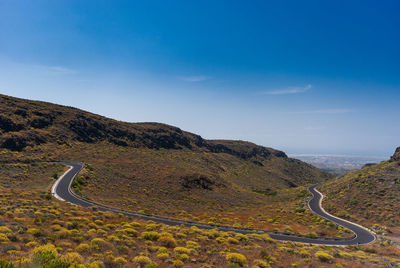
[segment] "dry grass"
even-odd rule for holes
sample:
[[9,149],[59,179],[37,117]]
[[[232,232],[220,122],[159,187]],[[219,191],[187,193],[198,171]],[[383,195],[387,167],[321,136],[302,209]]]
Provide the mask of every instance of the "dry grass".
[[[81,183],[73,189],[85,197],[105,204],[130,210],[190,220],[219,224],[224,224],[307,234],[311,232],[324,236],[346,236],[351,235],[336,226],[332,226],[309,211],[306,204],[309,194],[304,186],[286,188],[272,179],[259,180],[258,176],[265,174],[265,167],[254,166],[246,161],[227,154],[212,154],[202,153],[202,157],[190,151],[152,150],[139,148],[135,150],[130,150],[116,146],[97,144],[75,144],[72,148],[66,147],[64,149],[47,147],[48,152],[53,152],[52,159],[86,159],[87,166],[75,181]],[[190,188],[185,187],[183,178],[195,174],[197,166],[200,174],[212,179],[216,182],[209,189],[205,189],[196,184]],[[268,186],[269,191],[257,191],[254,189],[266,189]],[[209,159],[213,159],[212,164],[207,165]],[[239,168],[248,171],[244,172],[238,172]],[[23,157],[18,160],[23,162]],[[213,179],[216,173],[217,179]],[[269,174],[274,174],[272,170]]]
[[399,213],[400,209],[400,161],[384,161],[375,165],[365,167],[362,169],[347,174],[341,178],[324,184],[320,189],[328,195],[324,201],[323,205],[329,211],[339,216],[353,220],[371,228],[379,234],[391,235],[391,232],[395,233],[399,233],[400,217]]
[[[49,265],[49,267],[67,267],[73,263],[82,264],[86,267],[143,267],[149,263],[159,267],[183,266],[190,267],[268,267],[319,267],[323,266],[330,267],[380,267],[384,264],[400,265],[399,250],[387,241],[370,246],[341,248],[318,246],[312,246],[293,243],[285,243],[273,240],[266,235],[243,235],[232,232],[224,232],[216,230],[203,230],[178,226],[172,227],[147,221],[137,220],[117,214],[82,208],[47,198],[41,194],[45,185],[52,182],[51,174],[60,171],[63,167],[55,165],[39,164],[23,166],[11,165],[6,170],[12,175],[8,177],[1,176],[3,182],[8,180],[12,183],[21,175],[21,170],[28,169],[31,175],[25,182],[25,187],[16,183],[12,190],[0,185],[0,240],[0,257],[4,266],[6,261],[19,265]],[[333,258],[323,258],[328,255]]]
[[[45,163],[49,161],[65,160],[80,161],[88,163],[74,184],[75,191],[91,199],[118,207],[186,219],[238,226],[247,226],[291,232],[310,233],[325,236],[347,236],[346,232],[309,212],[305,204],[308,197],[305,185],[326,180],[331,176],[303,162],[288,158],[283,152],[240,141],[207,141],[198,136],[167,125],[152,123],[133,124],[120,122],[68,107],[18,99],[0,95],[0,174],[0,258],[0,267],[9,267],[9,261],[19,266],[69,267],[72,263],[83,264],[87,267],[183,267],[297,267],[345,266],[350,267],[380,267],[384,264],[399,265],[399,249],[386,239],[371,246],[340,248],[304,245],[274,241],[266,235],[243,235],[232,232],[181,227],[172,227],[130,218],[120,215],[82,208],[54,200],[49,193],[51,185],[64,170],[64,166]],[[384,163],[382,168],[396,176],[399,167]],[[340,205],[342,195],[334,195],[333,200]],[[375,177],[383,170],[375,170]],[[389,206],[389,202],[383,201],[382,205]],[[343,185],[336,182],[331,187]]]

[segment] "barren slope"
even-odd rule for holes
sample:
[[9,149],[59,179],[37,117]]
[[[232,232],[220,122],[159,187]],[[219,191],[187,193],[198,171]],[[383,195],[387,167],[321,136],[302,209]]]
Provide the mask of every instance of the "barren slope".
[[[235,224],[248,225],[261,224],[266,228],[280,221],[297,221],[299,205],[304,188],[298,187],[330,179],[331,176],[310,165],[295,159],[288,158],[284,152],[243,141],[215,140],[206,140],[197,135],[183,131],[175,127],[157,123],[129,123],[117,121],[77,109],[43,102],[26,100],[0,95],[0,147],[20,161],[45,160],[77,160],[89,164],[90,169],[78,177],[74,186],[75,191],[92,199],[119,207],[178,217],[198,218],[209,221],[220,221]],[[253,218],[261,213],[267,215],[265,219],[260,221]],[[282,219],[275,219],[277,207],[281,212]]]
[[391,230],[396,233],[400,233],[400,146],[391,159],[374,165],[368,165],[359,170],[351,172],[340,178],[327,183],[321,187],[322,191],[328,195],[323,204],[329,211],[338,215],[361,223],[372,228],[380,233],[386,233]]

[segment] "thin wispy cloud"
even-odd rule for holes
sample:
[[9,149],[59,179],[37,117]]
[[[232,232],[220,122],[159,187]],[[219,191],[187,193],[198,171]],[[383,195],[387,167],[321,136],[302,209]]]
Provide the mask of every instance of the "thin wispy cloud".
[[38,65],[33,65],[32,67],[37,70],[38,70],[52,74],[60,74],[62,75],[73,74],[77,73],[77,71],[66,67],[60,66],[56,66]]
[[313,85],[309,84],[304,87],[289,87],[285,89],[272,90],[263,92],[263,94],[274,95],[279,95],[294,94],[303,93],[311,89]]
[[199,82],[207,80],[208,80],[212,77],[200,75],[198,76],[179,76],[178,78],[181,80],[188,82]]
[[302,111],[288,112],[291,114],[343,114],[353,112],[355,111],[353,109],[339,108],[337,109],[326,109],[314,110]]

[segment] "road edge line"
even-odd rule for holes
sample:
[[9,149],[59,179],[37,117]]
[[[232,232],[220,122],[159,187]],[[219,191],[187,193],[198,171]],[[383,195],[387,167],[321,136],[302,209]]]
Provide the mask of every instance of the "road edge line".
[[[319,200],[319,204],[322,211],[328,215],[339,220],[345,221],[346,222],[357,226],[373,234],[374,238],[374,240],[368,243],[363,244],[366,245],[375,242],[377,238],[377,234],[373,231],[361,225],[350,221],[336,216],[329,213],[324,209],[322,205],[322,201],[324,198],[325,197],[324,194],[317,190],[315,186],[314,189],[314,190],[321,195],[321,199]],[[357,238],[357,234],[355,234],[356,236]],[[338,225],[340,225],[339,223]],[[346,229],[348,229],[347,227]]]
[[60,181],[63,179],[66,174],[70,172],[73,168],[72,166],[68,165],[66,166],[69,166],[69,169],[60,176],[52,186],[51,191],[52,196],[53,196],[57,199],[61,201],[65,201],[64,199],[59,196],[56,192],[56,190]]

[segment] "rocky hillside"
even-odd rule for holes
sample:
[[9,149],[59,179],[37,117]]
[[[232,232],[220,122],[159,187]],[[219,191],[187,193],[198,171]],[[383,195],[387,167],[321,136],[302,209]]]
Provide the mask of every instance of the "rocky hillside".
[[351,172],[340,178],[327,183],[321,186],[322,192],[327,195],[323,205],[328,210],[336,215],[360,222],[378,231],[385,232],[390,229],[400,237],[400,200],[400,146],[395,152],[391,159],[377,164],[367,165],[359,170]]
[[268,204],[275,196],[277,201],[281,200],[278,191],[294,188],[298,192],[302,192],[297,187],[328,180],[331,175],[301,161],[287,157],[284,152],[243,141],[217,140],[206,140],[199,136],[168,125],[157,123],[133,123],[121,122],[74,108],[43,102],[26,100],[0,95],[0,146],[2,154],[1,162],[7,163],[14,157],[20,162],[65,160],[82,161],[91,167],[74,182],[74,191],[94,200],[134,211],[141,210],[164,215],[181,216],[182,211],[201,217],[206,210],[207,221],[212,218],[220,218],[220,212],[241,214],[239,219],[226,215],[225,218],[240,224],[257,215],[264,209],[267,214],[276,208]]
[[[195,152],[227,154],[249,161],[259,166],[263,166],[263,160],[279,158],[289,163],[298,170],[299,166],[304,171],[301,177],[313,181],[318,181],[330,177],[325,173],[321,172],[310,165],[294,159],[289,159],[284,152],[243,141],[221,140],[205,140],[201,136],[184,131],[176,127],[159,123],[131,123],[118,121],[71,107],[44,102],[21,99],[0,94],[0,148],[16,151],[30,150],[47,144],[64,145],[70,145],[75,143],[92,144],[106,143],[122,147],[133,148],[187,150]],[[291,168],[287,166],[286,170]]]
[[63,144],[75,141],[90,143],[105,141],[121,146],[140,147],[155,149],[188,149],[192,150],[231,154],[246,159],[259,156],[266,158],[270,156],[286,157],[285,153],[269,148],[258,146],[252,143],[240,141],[210,140],[204,140],[201,136],[190,133],[169,125],[157,123],[129,123],[114,120],[74,108],[43,102],[26,100],[0,95],[0,142],[1,148],[22,152],[25,148],[47,143],[54,143]]

